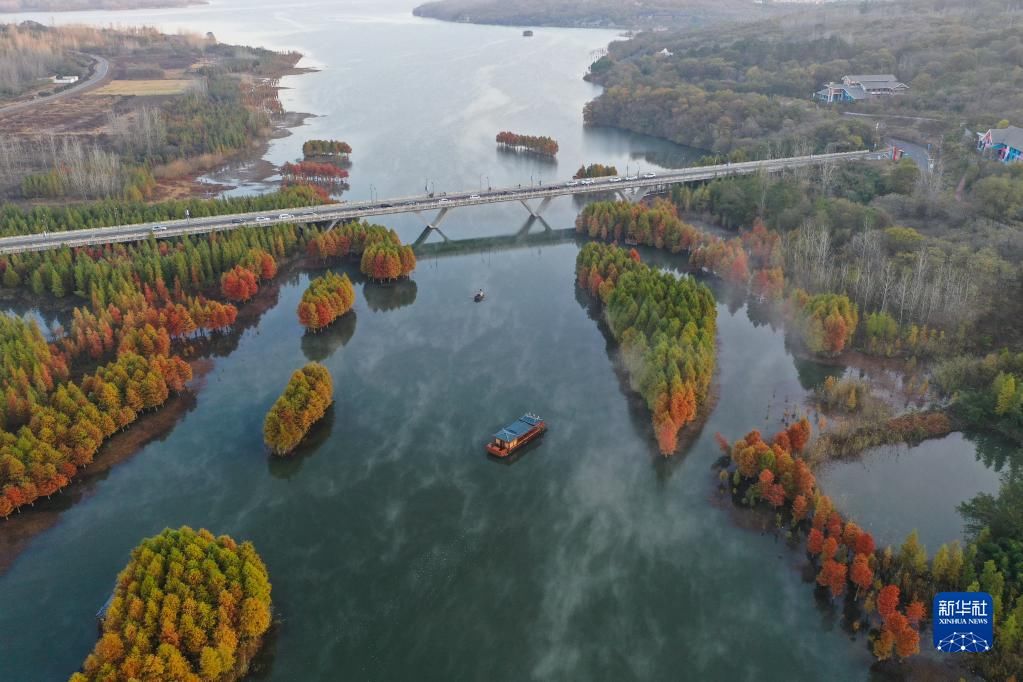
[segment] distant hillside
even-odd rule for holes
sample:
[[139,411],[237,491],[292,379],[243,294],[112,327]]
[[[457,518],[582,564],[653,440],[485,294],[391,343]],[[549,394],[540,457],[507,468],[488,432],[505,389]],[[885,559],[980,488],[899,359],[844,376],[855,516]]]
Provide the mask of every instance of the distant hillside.
[[115,10],[178,7],[201,4],[207,4],[205,0],[0,0],[0,13],[43,11]]
[[772,12],[773,7],[756,4],[751,0],[634,0],[630,3],[619,0],[436,0],[417,7],[413,13],[417,16],[460,22],[507,25],[636,28],[697,26],[728,19],[756,19]]

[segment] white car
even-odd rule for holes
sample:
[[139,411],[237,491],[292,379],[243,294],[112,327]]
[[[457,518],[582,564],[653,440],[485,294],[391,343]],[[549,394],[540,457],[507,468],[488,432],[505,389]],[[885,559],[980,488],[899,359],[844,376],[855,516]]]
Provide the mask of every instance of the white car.
[[167,227],[162,225],[156,225],[151,228],[152,233],[153,232],[162,232],[167,230]]
[[625,180],[630,181],[638,180],[639,179],[639,175],[631,175],[625,177]]
[[255,218],[255,222],[259,223],[260,222],[264,222],[269,220],[271,219],[265,216],[259,216]]
[[592,179],[584,179],[580,181],[580,184],[585,185],[590,185],[594,184],[594,180]]
[[623,180],[623,178],[619,177],[613,177],[608,180],[608,182],[612,183],[616,183],[624,181]]
[[477,200],[481,198],[479,194],[473,194],[469,196],[470,201],[471,200]]
[[643,174],[642,175],[643,178],[648,179],[655,178],[656,174],[652,172],[648,172]]
[[280,220],[284,220],[293,219],[295,215],[288,213],[283,213],[278,216],[279,221]]
[[565,183],[566,188],[567,187],[572,187],[580,185],[579,181],[575,180],[572,180]]
[[446,198],[440,198],[438,201],[438,203],[447,203],[449,200]]

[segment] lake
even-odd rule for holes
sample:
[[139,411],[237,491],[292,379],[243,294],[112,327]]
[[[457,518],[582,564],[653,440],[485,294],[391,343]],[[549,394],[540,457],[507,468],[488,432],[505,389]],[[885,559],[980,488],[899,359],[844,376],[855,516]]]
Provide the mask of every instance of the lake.
[[[168,433],[87,486],[82,499],[35,539],[0,579],[0,680],[66,680],[96,642],[96,617],[133,545],[166,527],[187,524],[253,541],[270,570],[277,624],[257,678],[269,680],[612,680],[867,680],[868,648],[840,629],[838,609],[820,609],[797,571],[802,559],[774,537],[739,528],[715,491],[716,431],[732,440],[757,427],[770,434],[827,370],[792,358],[779,331],[737,296],[719,296],[719,405],[688,449],[668,462],[657,457],[648,416],[616,374],[616,355],[572,281],[578,242],[554,231],[571,228],[580,203],[559,198],[540,223],[515,204],[454,211],[428,242],[411,283],[389,289],[359,283],[354,314],[318,337],[304,337],[294,310],[311,273],[295,272],[282,283],[278,303],[242,334],[234,351],[215,360],[194,405]],[[302,50],[319,72],[284,79],[286,108],[316,114],[291,136],[272,141],[267,158],[276,163],[295,158],[307,137],[336,137],[354,146],[351,197],[554,181],[593,161],[653,169],[686,158],[688,151],[658,140],[582,126],[581,108],[598,90],[581,79],[594,51],[616,37],[611,31],[540,29],[528,40],[519,29],[450,24],[412,18],[409,2],[228,2],[201,7],[143,12],[53,14],[54,21],[153,25],[213,32],[223,41]],[[336,405],[294,459],[270,460],[262,444],[261,421],[293,371],[311,358],[324,362],[334,378]],[[527,410],[541,413],[551,426],[543,440],[510,465],[489,460],[482,449],[489,435]],[[557,164],[497,151],[493,137],[501,129],[554,136],[562,145]],[[414,215],[385,220],[410,242],[423,228]],[[483,304],[470,301],[478,287],[489,294]],[[443,238],[475,242],[442,249]],[[16,16],[49,22],[51,14]]]

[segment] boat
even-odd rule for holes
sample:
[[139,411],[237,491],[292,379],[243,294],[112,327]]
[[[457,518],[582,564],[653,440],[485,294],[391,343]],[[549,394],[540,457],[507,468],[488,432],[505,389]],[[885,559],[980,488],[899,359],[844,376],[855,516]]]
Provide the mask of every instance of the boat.
[[485,294],[483,291],[479,291],[474,295],[473,300],[478,303],[478,302],[482,302],[485,298]]
[[527,413],[511,424],[505,427],[493,435],[493,440],[486,445],[486,450],[492,455],[502,458],[507,457],[544,433],[547,429],[546,422],[539,416],[531,413]]

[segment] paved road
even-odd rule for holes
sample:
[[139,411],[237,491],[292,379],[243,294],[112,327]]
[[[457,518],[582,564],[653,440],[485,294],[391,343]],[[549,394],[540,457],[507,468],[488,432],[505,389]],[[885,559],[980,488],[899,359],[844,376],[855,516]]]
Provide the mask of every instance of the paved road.
[[888,144],[902,148],[904,158],[909,158],[915,162],[923,173],[929,173],[932,169],[930,155],[927,147],[907,141],[892,138],[888,140]]
[[81,94],[98,86],[105,80],[109,72],[109,62],[105,58],[95,55],[80,53],[93,59],[95,64],[92,75],[87,79],[78,83],[72,87],[45,97],[14,103],[0,108],[0,117],[34,107],[52,103],[57,100]]
[[[292,223],[302,224],[332,222],[398,213],[416,213],[423,216],[425,226],[438,226],[449,210],[458,207],[517,201],[522,202],[531,214],[538,215],[552,199],[560,196],[600,192],[616,192],[622,198],[635,200],[652,191],[661,191],[672,185],[757,172],[777,172],[794,168],[855,159],[881,159],[885,152],[860,151],[688,168],[657,174],[651,173],[623,178],[599,178],[586,181],[573,180],[545,186],[496,188],[483,192],[469,191],[439,195],[416,195],[367,201],[335,203],[282,211],[258,212],[147,223],[0,238],[0,254],[48,250],[65,246],[74,247],[145,240],[150,237],[163,238],[236,229],[240,227]],[[541,202],[536,207],[525,203],[538,198]],[[435,218],[427,218],[424,214],[435,212]]]

